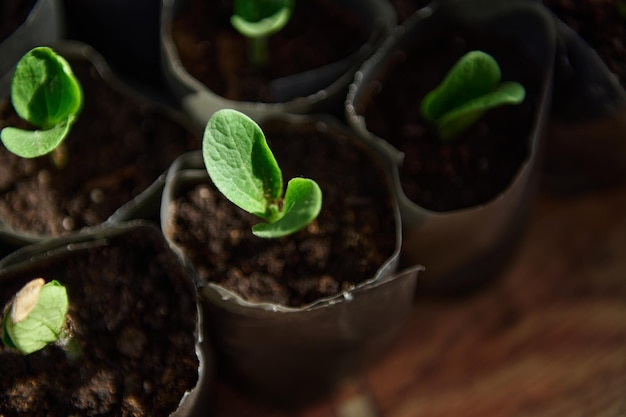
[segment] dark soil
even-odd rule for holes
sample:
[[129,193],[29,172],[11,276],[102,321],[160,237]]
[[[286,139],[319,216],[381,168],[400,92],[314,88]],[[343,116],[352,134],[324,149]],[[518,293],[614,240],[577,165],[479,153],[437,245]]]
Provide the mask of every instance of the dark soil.
[[[15,230],[54,235],[59,235],[102,223],[117,209],[144,190],[166,171],[173,159],[186,151],[200,148],[200,139],[172,119],[112,89],[87,61],[69,61],[83,86],[85,100],[84,107],[65,142],[69,163],[63,168],[57,168],[50,156],[29,159],[19,158],[0,146],[0,216]],[[32,129],[15,114],[9,100],[0,101],[0,128],[9,125]]]
[[26,19],[36,2],[36,0],[13,0],[9,1],[5,0],[5,1],[0,2],[0,41],[4,40],[22,24]]
[[261,221],[244,212],[223,198],[210,183],[192,186],[174,200],[166,234],[182,247],[197,269],[201,280],[215,282],[251,301],[262,301],[291,306],[300,306],[351,288],[360,282],[373,277],[377,270],[393,253],[396,243],[395,223],[390,194],[382,174],[362,150],[356,150],[347,144],[346,134],[322,129],[309,125],[302,129],[266,124],[264,130],[286,180],[298,176],[312,178],[320,185],[323,195],[323,206],[319,217],[307,228],[291,236],[278,239],[264,239],[253,236],[250,227]]
[[0,345],[0,415],[5,417],[54,416],[115,416],[150,417],[167,416],[176,409],[184,393],[194,388],[198,379],[198,361],[195,351],[195,333],[197,317],[195,290],[176,258],[155,229],[146,235],[143,229],[110,240],[110,244],[72,252],[29,267],[25,270],[6,276],[0,289],[0,305],[5,305],[16,291],[33,278],[55,279],[66,286],[70,300],[69,314],[74,336],[83,353],[78,360],[70,360],[61,348],[51,345],[26,357]]
[[351,12],[335,4],[334,0],[297,1],[293,14],[288,24],[279,32],[271,36],[269,42],[269,61],[267,67],[261,68],[253,67],[248,63],[246,39],[232,28],[229,20],[232,13],[232,0],[190,0],[188,6],[174,19],[172,35],[182,62],[187,71],[216,94],[232,100],[247,101],[276,102],[276,98],[272,95],[269,82],[278,78],[318,68],[342,59],[357,51],[368,39],[368,28]]
[[[626,4],[621,0],[544,0],[543,3],[558,17],[575,31],[596,51],[611,71],[617,75],[622,86],[626,86]],[[623,10],[620,16],[619,7],[621,2]]]
[[[364,115],[368,129],[406,154],[400,173],[404,193],[415,203],[430,210],[443,211],[465,208],[481,204],[495,197],[507,187],[529,154],[529,133],[534,120],[540,86],[537,65],[519,45],[481,33],[451,33],[433,36],[426,46],[396,53],[380,80],[369,86],[370,91],[362,103],[357,103],[357,112]],[[420,116],[420,103],[425,94],[437,86],[454,63],[466,52],[477,49],[482,50],[494,56],[501,66],[504,81],[517,81],[526,87],[526,99],[521,105],[501,107],[490,111],[466,133],[452,141],[442,143],[437,137],[434,126]]]

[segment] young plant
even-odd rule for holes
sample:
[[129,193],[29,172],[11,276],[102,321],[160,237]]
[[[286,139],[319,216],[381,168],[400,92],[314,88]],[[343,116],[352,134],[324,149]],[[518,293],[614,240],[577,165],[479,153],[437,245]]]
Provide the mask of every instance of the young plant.
[[267,143],[263,132],[256,122],[240,112],[228,108],[215,112],[208,122],[204,134],[202,149],[204,161],[209,175],[217,188],[223,195],[240,208],[263,219],[267,222],[254,225],[251,230],[257,237],[274,238],[291,234],[303,228],[313,221],[320,212],[322,201],[322,193],[317,183],[310,179],[302,178],[294,178],[289,181],[284,196],[282,173]]
[[66,60],[47,47],[37,47],[26,53],[18,63],[11,83],[11,100],[14,108],[19,116],[37,128],[37,130],[25,130],[13,127],[5,127],[0,133],[0,138],[8,150],[17,155],[26,158],[32,158],[44,155],[49,153],[59,146],[68,134],[82,107],[83,99],[82,89],[71,68]]
[[440,138],[445,141],[457,137],[464,132],[483,116],[486,111],[496,107],[521,103],[525,97],[525,88],[517,82],[501,82],[501,72],[498,64],[493,57],[483,51],[470,51],[462,57],[458,61],[447,74],[441,84],[427,94],[421,102],[421,113],[429,121],[435,123]]
[[268,60],[268,40],[269,36],[281,30],[288,22],[292,14],[294,8],[295,0],[234,0],[233,9],[233,14],[231,18],[231,24],[237,31],[248,39],[249,57],[251,63],[255,66],[262,67],[266,65]]
[[2,323],[2,341],[8,347],[14,348],[25,355],[38,351],[51,343],[65,343],[68,337],[65,331],[69,302],[65,287],[55,280],[45,283],[44,278],[36,278],[25,285],[4,308]]

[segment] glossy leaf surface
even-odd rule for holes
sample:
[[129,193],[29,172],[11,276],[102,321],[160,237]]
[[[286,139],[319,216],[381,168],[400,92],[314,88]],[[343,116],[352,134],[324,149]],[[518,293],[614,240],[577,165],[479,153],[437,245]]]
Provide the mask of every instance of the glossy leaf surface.
[[4,128],[0,134],[2,141],[10,151],[22,157],[31,158],[47,154],[56,148],[67,135],[82,107],[83,99],[82,89],[68,62],[49,47],[39,47],[31,50],[19,61],[12,80],[11,89],[11,100],[17,114],[22,118],[38,129],[34,130],[25,130],[12,127]]
[[283,201],[283,181],[281,171],[267,143],[264,133],[255,121],[237,110],[223,109],[213,114],[205,129],[202,148],[205,165],[208,173],[216,187],[226,198],[242,209],[269,222],[254,226],[253,232],[262,237],[277,237],[286,235],[301,229],[311,222],[319,213],[321,205],[321,192],[318,185],[311,180],[302,178],[293,179],[289,183]]

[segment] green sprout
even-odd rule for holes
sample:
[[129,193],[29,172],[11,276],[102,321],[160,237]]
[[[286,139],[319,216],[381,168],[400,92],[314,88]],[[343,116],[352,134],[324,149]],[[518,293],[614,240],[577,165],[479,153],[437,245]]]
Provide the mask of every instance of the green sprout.
[[429,121],[435,123],[439,136],[443,140],[448,140],[457,137],[464,132],[483,116],[487,110],[504,105],[517,104],[521,103],[525,97],[525,88],[517,82],[501,82],[501,72],[498,64],[493,57],[483,51],[470,51],[462,57],[458,61],[447,74],[441,84],[427,94],[423,99],[421,105],[421,113]]
[[313,221],[320,212],[322,201],[322,193],[317,183],[310,179],[302,178],[294,178],[289,181],[283,198],[283,181],[281,171],[267,143],[263,132],[256,122],[240,112],[230,109],[222,109],[213,114],[206,126],[202,146],[203,156],[207,171],[218,190],[233,203],[242,209],[263,219],[267,222],[254,225],[251,230],[257,237],[274,238],[288,235],[305,227]]
[[266,65],[268,60],[268,40],[269,36],[281,30],[288,22],[292,14],[296,0],[234,0],[233,9],[233,14],[231,18],[231,24],[237,31],[248,39],[249,53],[249,58],[253,66],[262,67]]
[[63,344],[67,336],[65,329],[69,302],[65,287],[55,280],[45,283],[44,278],[36,278],[27,283],[4,308],[2,323],[2,341],[8,347],[13,348],[25,355],[38,351],[49,344],[57,342]]
[[32,158],[48,154],[57,148],[68,134],[82,107],[83,99],[82,89],[68,62],[48,47],[37,47],[26,53],[18,63],[11,83],[11,100],[17,114],[38,130],[25,130],[13,127],[5,127],[0,133],[0,138],[8,150],[17,155],[26,158]]

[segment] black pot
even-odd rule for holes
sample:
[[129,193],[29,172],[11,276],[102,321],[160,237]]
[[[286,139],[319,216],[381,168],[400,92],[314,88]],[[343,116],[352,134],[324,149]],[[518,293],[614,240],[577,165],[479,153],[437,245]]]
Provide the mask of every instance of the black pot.
[[[269,302],[251,302],[220,285],[212,282],[203,282],[200,291],[205,313],[222,370],[240,386],[262,400],[281,407],[301,404],[318,398],[333,391],[342,380],[358,371],[381,354],[398,332],[412,310],[414,288],[419,267],[396,274],[401,239],[399,213],[394,210],[395,227],[397,246],[391,257],[382,264],[374,275],[360,282],[352,289],[319,299],[303,306],[295,307]],[[178,159],[169,170],[163,197],[161,226],[174,247],[189,264],[194,274],[198,274],[198,266],[193,264],[180,244],[172,240],[170,233],[172,222],[172,203],[184,189],[209,181],[200,152],[193,152]],[[267,122],[296,129],[314,124],[324,132],[338,133],[346,140],[353,140],[353,134],[329,117],[300,117],[269,118]],[[385,167],[381,165],[381,181],[391,183]],[[270,142],[273,133],[261,124]]]
[[626,173],[626,161],[623,156],[626,152],[626,91],[615,74],[611,72],[597,52],[571,28],[554,16],[558,37],[554,79],[554,95],[551,113],[550,127],[546,140],[545,182],[552,191],[570,193],[584,192],[595,189],[623,184]]
[[239,101],[227,99],[215,93],[188,72],[181,61],[177,48],[172,37],[172,25],[174,20],[181,12],[189,0],[163,0],[161,20],[161,39],[163,66],[166,83],[183,108],[197,123],[202,130],[210,117],[217,109],[230,108],[238,110],[256,119],[269,113],[276,114],[284,112],[296,113],[341,112],[341,106],[354,73],[359,66],[380,44],[386,35],[395,27],[396,19],[394,11],[386,1],[376,0],[342,0],[335,3],[354,11],[354,15],[362,19],[369,28],[369,37],[359,50],[351,55],[324,67],[274,80],[276,95],[280,100],[276,103],[270,103]]
[[[372,58],[366,61],[357,74],[346,99],[346,115],[348,122],[362,138],[385,154],[393,170],[396,187],[399,197],[403,228],[402,265],[423,264],[426,268],[418,286],[423,290],[443,293],[462,292],[477,288],[494,278],[512,254],[512,250],[520,236],[528,209],[532,201],[541,159],[541,136],[549,115],[555,42],[555,33],[551,16],[538,4],[525,1],[488,1],[450,0],[432,3],[418,11],[394,32]],[[531,101],[533,106],[532,114],[524,128],[529,133],[520,144],[526,152],[508,181],[492,196],[460,208],[440,209],[425,208],[407,196],[400,175],[401,167],[406,164],[405,155],[392,144],[396,138],[378,136],[369,129],[365,113],[379,91],[389,90],[388,80],[396,80],[401,85],[407,77],[393,72],[407,59],[413,57],[415,62],[421,59],[422,50],[429,47],[436,50],[441,40],[451,33],[458,33],[460,37],[477,32],[488,41],[479,48],[489,52],[489,39],[510,39],[529,54],[533,65],[529,68],[538,73],[537,80],[532,83],[526,101]],[[398,86],[407,97],[418,103],[421,98],[407,86]],[[424,57],[420,65],[428,69],[429,61]],[[396,122],[388,120],[380,125],[391,126]],[[468,40],[467,49],[478,49]],[[445,76],[445,70],[437,74]]]
[[[13,294],[31,279],[41,276],[47,280],[56,279],[66,287],[70,301],[69,315],[74,329],[74,338],[83,353],[76,359],[67,358],[60,348],[50,345],[25,357],[7,348],[0,348],[4,378],[10,385],[21,381],[20,366],[11,367],[11,363],[28,367],[28,378],[36,378],[37,384],[20,395],[33,395],[34,400],[22,409],[2,409],[10,415],[39,415],[61,409],[60,413],[87,415],[121,415],[123,410],[103,409],[105,401],[109,407],[136,407],[136,416],[153,406],[159,398],[180,390],[180,397],[170,396],[167,409],[164,405],[159,414],[180,417],[207,415],[210,386],[213,372],[212,361],[207,342],[203,340],[202,317],[196,287],[176,255],[171,251],[160,230],[143,222],[121,224],[82,234],[54,239],[22,248],[0,261],[1,303],[5,304]],[[71,406],[72,400],[82,392],[94,392],[98,392],[102,400]],[[166,384],[171,372],[186,383],[180,386]],[[89,282],[100,282],[98,292],[89,291]],[[180,357],[171,347],[180,345],[186,348]],[[151,283],[145,278],[149,275],[158,277],[158,282]],[[109,266],[103,269],[93,269],[96,263],[101,268],[103,263]],[[130,260],[120,264],[120,259],[130,255]],[[176,329],[170,334],[162,334],[166,329]],[[98,385],[102,380],[109,381],[102,386]],[[98,354],[93,353],[101,346]]]
[[[200,137],[193,132],[191,122],[165,102],[153,99],[126,82],[122,82],[110,68],[104,58],[91,47],[81,42],[64,40],[51,45],[59,54],[78,65],[92,65],[101,80],[99,85],[117,97],[122,97],[134,106],[134,114],[138,124],[159,120],[167,121],[173,133],[178,135],[180,144],[172,148],[172,153],[164,163],[158,162],[162,166],[162,170],[147,181],[148,185],[129,194],[129,199],[118,206],[99,224],[92,224],[85,227],[97,227],[104,223],[114,223],[137,219],[145,219],[158,221],[161,194],[165,179],[165,172],[170,163],[180,154],[200,146]],[[74,233],[84,227],[76,227],[67,231],[42,233],[26,227],[12,227],[4,218],[0,218],[0,237],[11,246],[19,246],[48,239],[61,234]],[[108,120],[92,126],[83,125],[82,130],[96,129],[115,125],[120,122],[117,115],[125,113],[121,111]],[[142,154],[138,152],[136,164],[133,169],[143,169],[141,159],[156,159],[156,148],[153,156],[152,150],[143,149]],[[35,211],[52,203],[46,203],[22,208],[26,211]],[[86,110],[83,110],[72,130],[77,129]],[[85,104],[89,101],[90,91],[85,91]],[[151,126],[134,126],[142,132]],[[151,133],[144,133],[154,140],[154,129]],[[99,153],[99,149],[91,149],[87,152]],[[89,141],[89,134],[85,134],[85,144]],[[111,106],[122,105],[119,101],[111,104]],[[115,163],[115,156],[110,156],[111,163]],[[101,113],[92,111],[97,119]],[[88,78],[93,75],[89,73],[84,77]],[[154,161],[149,161],[151,167]],[[93,104],[97,100],[90,100]]]

